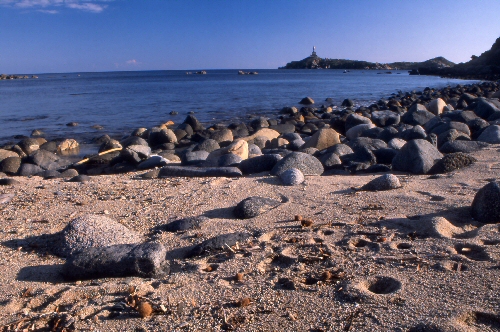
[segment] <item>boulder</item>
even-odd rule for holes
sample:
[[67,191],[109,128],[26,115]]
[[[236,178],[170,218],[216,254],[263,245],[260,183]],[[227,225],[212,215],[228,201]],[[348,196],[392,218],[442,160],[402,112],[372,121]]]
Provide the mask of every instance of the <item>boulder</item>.
[[440,160],[429,170],[428,174],[437,174],[448,173],[471,165],[477,161],[475,158],[465,153],[459,152],[451,153],[446,155]]
[[242,176],[242,172],[238,168],[234,167],[207,167],[201,168],[189,166],[166,166],[161,168],[158,177],[162,178],[165,177],[237,177]]
[[40,143],[34,138],[28,138],[24,139],[17,144],[22,150],[26,155],[28,155],[39,149],[40,145]]
[[121,149],[123,148],[119,141],[113,139],[109,139],[101,144],[98,151],[99,153],[107,151],[114,149]]
[[293,152],[287,155],[276,164],[271,171],[271,174],[278,175],[288,169],[295,168],[299,169],[304,175],[320,175],[324,172],[324,168],[319,160],[313,156],[305,153],[297,152]]
[[265,154],[263,155],[247,159],[242,161],[238,166],[244,174],[251,174],[269,171],[271,171],[278,161],[283,158],[278,154]]
[[120,156],[125,160],[132,163],[137,164],[146,159],[151,155],[151,149],[149,146],[137,145],[130,145],[121,151]]
[[306,105],[310,105],[314,104],[314,100],[313,99],[309,97],[306,97],[302,99],[299,103],[299,104]]
[[374,124],[379,127],[383,127],[395,125],[398,125],[400,121],[400,116],[399,114],[392,111],[386,110],[382,110],[384,111],[375,111],[371,113],[371,119]]
[[231,233],[219,235],[215,237],[209,239],[195,246],[186,256],[186,258],[196,257],[202,255],[206,253],[213,253],[218,251],[227,249],[228,246],[231,247],[236,245],[237,243],[242,244],[246,241],[251,237],[251,233],[241,232]]
[[76,140],[72,139],[64,139],[64,140],[58,143],[57,146],[57,150],[58,152],[62,152],[79,148],[79,144]]
[[347,116],[345,123],[345,130],[346,132],[353,127],[358,125],[361,124],[372,124],[372,121],[368,118],[356,113],[352,113]]
[[60,244],[56,244],[56,253],[63,257],[68,257],[76,253],[89,248],[101,248],[119,244],[136,244],[142,242],[142,237],[137,233],[127,228],[121,224],[105,216],[99,215],[84,215],[71,221],[61,232],[62,240]]
[[175,220],[169,223],[159,227],[160,230],[164,230],[170,232],[184,231],[194,229],[201,229],[201,224],[209,220],[209,218],[202,216],[196,216],[194,217],[189,217]]
[[219,158],[217,162],[217,167],[224,167],[233,166],[237,167],[237,166],[243,159],[239,156],[232,153],[227,153],[229,154],[225,154],[220,157]]
[[158,155],[151,155],[149,158],[141,162],[137,165],[138,170],[152,169],[152,168],[165,166],[168,164],[168,160]]
[[439,98],[432,100],[427,106],[428,111],[437,116],[443,113],[443,111],[447,106],[447,105],[443,99]]
[[35,175],[41,172],[43,172],[43,170],[40,166],[29,163],[23,163],[20,167],[18,171],[18,174],[21,176],[26,176],[26,177]]
[[420,104],[414,104],[402,117],[401,119],[404,123],[412,125],[423,125],[433,118],[435,117],[435,115],[427,110],[425,106]]
[[500,126],[498,125],[490,125],[484,129],[477,139],[477,141],[486,142],[486,143],[495,144],[499,144],[500,142]]
[[299,170],[295,168],[291,168],[279,174],[279,177],[281,181],[284,185],[291,186],[299,185],[299,184],[303,183],[305,179],[303,173]]
[[202,131],[205,129],[203,125],[197,120],[195,116],[190,114],[190,115],[187,116],[183,123],[189,125],[192,129],[192,130],[196,132],[198,131]]
[[437,145],[438,149],[442,149],[441,148],[445,143],[457,140],[470,140],[470,137],[462,132],[459,131],[455,129],[451,129],[449,130],[444,132],[438,135],[437,141]]
[[210,154],[206,151],[201,150],[199,151],[188,151],[181,156],[182,164],[188,166],[192,166],[199,165],[206,161],[209,155]]
[[370,129],[375,127],[375,125],[371,123],[369,124],[360,124],[355,126],[351,128],[346,132],[346,136],[349,140],[353,140],[361,136],[362,136],[363,132]]
[[162,244],[156,243],[145,243],[141,244],[121,244],[104,247],[95,247],[87,248],[78,253],[69,257],[63,267],[63,275],[70,280],[83,280],[103,278],[135,277],[152,278],[162,277],[169,272],[169,264],[165,261],[166,253],[166,249]]
[[495,223],[500,223],[500,186],[498,182],[492,181],[479,190],[476,194],[472,203],[471,210],[471,214],[474,219],[482,223],[486,223],[491,224]]
[[372,180],[366,184],[361,187],[361,190],[370,191],[382,191],[400,188],[401,186],[398,177],[392,174],[386,174]]
[[475,102],[474,113],[478,116],[486,120],[495,113],[500,112],[500,109],[494,104],[490,101],[484,98],[478,98]]
[[136,145],[149,146],[148,142],[144,139],[140,137],[135,136],[131,136],[121,141],[120,144],[125,148],[132,145]]
[[318,158],[322,164],[325,170],[328,170],[336,168],[342,163],[339,156],[334,152],[330,152],[326,151],[326,152],[319,155]]
[[280,136],[280,133],[275,130],[267,128],[264,128],[260,129],[253,134],[252,135],[241,138],[242,139],[248,142],[249,141],[254,139],[257,137],[261,136],[265,137],[269,140],[271,140]]
[[416,174],[426,174],[438,160],[444,156],[430,142],[421,139],[417,139],[408,142],[402,147],[394,158],[392,164],[392,168],[397,171],[410,172]]
[[312,147],[321,150],[328,148],[336,144],[340,144],[340,138],[338,133],[334,129],[328,128],[322,128],[315,133],[310,137],[306,143],[301,146],[301,149],[311,148]]
[[455,141],[451,141],[447,142],[440,147],[440,152],[445,153],[453,153],[458,152],[469,153],[480,150],[489,146],[489,144],[485,142],[473,141],[469,141],[457,140]]
[[0,162],[0,172],[1,172],[12,175],[17,174],[21,165],[21,158],[14,156],[12,157],[8,157],[4,159]]
[[177,143],[177,137],[174,132],[170,129],[163,129],[159,127],[155,127],[150,130],[148,141],[149,141],[149,145],[153,147],[156,146],[166,143]]
[[269,198],[254,196],[245,199],[238,203],[233,212],[236,217],[240,219],[246,219],[253,218],[262,214],[281,205],[282,203],[281,201]]
[[0,150],[0,162],[5,159],[9,157],[19,157],[19,155],[15,152],[9,150],[1,149]]
[[215,140],[211,139],[205,139],[196,145],[193,149],[193,151],[199,151],[201,150],[210,153],[221,148],[220,147],[219,143]]
[[219,144],[226,145],[230,144],[233,140],[233,132],[229,129],[226,128],[224,129],[213,132],[210,136],[211,139],[215,141]]

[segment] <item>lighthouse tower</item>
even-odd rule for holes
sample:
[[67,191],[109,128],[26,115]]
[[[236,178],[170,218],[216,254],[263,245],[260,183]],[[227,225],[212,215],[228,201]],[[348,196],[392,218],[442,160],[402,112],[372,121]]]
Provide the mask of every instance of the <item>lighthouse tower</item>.
[[313,51],[311,55],[311,57],[317,57],[316,50],[315,52],[316,47],[314,45],[313,47]]

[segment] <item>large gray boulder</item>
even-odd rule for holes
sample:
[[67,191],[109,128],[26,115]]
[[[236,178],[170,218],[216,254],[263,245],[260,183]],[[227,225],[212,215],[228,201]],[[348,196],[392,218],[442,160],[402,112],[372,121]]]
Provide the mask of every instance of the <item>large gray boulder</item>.
[[105,247],[118,244],[136,244],[142,242],[142,237],[137,233],[131,230],[119,223],[105,216],[99,215],[84,215],[73,220],[65,227],[61,233],[62,238],[61,242],[55,250],[60,256],[67,257],[92,247]]
[[205,167],[201,168],[190,166],[166,166],[161,168],[158,177],[162,178],[165,177],[237,177],[242,176],[242,172],[236,167]]
[[420,125],[422,126],[430,120],[436,116],[428,111],[424,105],[418,104],[414,104],[401,118],[402,122],[412,125]]
[[269,198],[254,196],[245,199],[238,203],[233,212],[236,217],[240,219],[246,219],[253,218],[262,214],[282,204],[281,201]]
[[474,113],[480,117],[486,120],[492,115],[500,111],[495,105],[490,101],[484,98],[478,98],[475,103]]
[[400,121],[400,115],[397,113],[393,112],[389,110],[385,110],[381,111],[376,111],[372,112],[371,117],[372,122],[378,127],[382,127],[394,125],[398,125]]
[[35,151],[29,155],[28,160],[29,162],[39,166],[45,170],[55,170],[71,165],[71,161],[66,159],[62,158],[55,154],[46,150],[41,149]]
[[2,149],[0,149],[0,161],[1,161],[8,157],[19,157],[19,156],[16,152],[8,150]]
[[299,152],[294,152],[287,155],[276,164],[271,171],[271,174],[277,175],[283,172],[288,169],[295,168],[299,169],[304,175],[321,175],[324,171],[323,166],[319,160],[313,156],[305,153]]
[[149,146],[139,145],[129,145],[129,146],[122,150],[120,154],[121,157],[125,160],[129,162],[137,164],[144,160],[146,160],[151,154],[151,149]]
[[476,194],[472,203],[471,210],[472,217],[476,220],[482,223],[500,223],[500,186],[498,182],[493,181],[489,183],[479,190]]
[[63,267],[63,273],[66,278],[72,280],[79,280],[115,277],[160,277],[169,272],[168,264],[165,260],[166,254],[166,249],[162,244],[156,243],[145,243],[143,244],[121,244],[104,247],[93,247],[85,249],[79,253],[69,257]]
[[416,174],[426,174],[438,160],[444,156],[430,142],[420,139],[416,139],[408,142],[402,147],[392,161],[392,168],[397,171],[410,172]]
[[499,144],[500,142],[500,126],[496,125],[490,125],[484,129],[477,139],[479,141],[488,143],[493,144]]
[[469,153],[480,150],[489,146],[489,144],[485,142],[475,141],[471,141],[457,140],[455,141],[451,141],[447,142],[441,146],[440,151],[443,153],[453,153],[458,152]]
[[322,128],[312,135],[301,147],[301,149],[311,148],[315,148],[319,150],[322,150],[330,147],[340,143],[340,138],[338,133],[334,129],[328,128]]
[[271,171],[276,164],[282,159],[281,155],[277,154],[267,154],[247,159],[242,161],[238,166],[244,174],[251,174],[269,171]]
[[21,165],[21,158],[17,157],[7,157],[0,162],[0,172],[1,172],[12,175],[17,173]]

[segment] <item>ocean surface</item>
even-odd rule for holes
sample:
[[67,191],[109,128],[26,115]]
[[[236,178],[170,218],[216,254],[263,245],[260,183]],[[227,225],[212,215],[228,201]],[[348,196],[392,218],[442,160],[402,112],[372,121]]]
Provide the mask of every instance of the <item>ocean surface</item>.
[[[238,70],[208,70],[206,75],[187,75],[185,71],[160,71],[40,74],[38,79],[0,81],[0,144],[19,141],[13,137],[19,135],[29,136],[32,130],[39,129],[46,133],[48,138],[63,137],[87,140],[105,133],[117,138],[130,134],[134,128],[155,126],[170,120],[180,124],[189,112],[193,112],[198,119],[208,125],[249,119],[257,114],[277,118],[280,109],[286,106],[297,106],[302,97],[311,96],[319,106],[328,98],[333,98],[333,104],[340,105],[345,98],[353,99],[357,105],[368,105],[382,98],[387,98],[399,91],[422,90],[426,87],[438,88],[477,82],[426,76],[410,76],[407,71],[392,71],[391,75],[383,71],[352,70],[348,73],[338,70],[257,70],[259,75],[238,75]],[[70,122],[78,122],[78,127],[65,126]],[[103,126],[103,130],[92,129],[93,124]],[[173,110],[179,115],[169,115]]]

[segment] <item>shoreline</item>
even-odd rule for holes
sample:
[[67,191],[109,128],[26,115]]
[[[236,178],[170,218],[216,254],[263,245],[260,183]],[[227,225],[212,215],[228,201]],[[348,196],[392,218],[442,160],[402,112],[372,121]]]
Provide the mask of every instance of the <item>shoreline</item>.
[[248,124],[205,127],[191,115],[181,124],[166,123],[160,128],[138,128],[123,140],[102,139],[100,149],[103,153],[77,165],[55,152],[73,148],[78,141],[49,142],[28,138],[9,150],[0,149],[0,200],[0,218],[4,223],[0,236],[0,296],[2,303],[0,322],[1,329],[141,331],[175,330],[310,331],[442,331],[451,332],[494,331],[499,329],[500,250],[500,185],[500,119],[499,82],[485,82],[475,85],[409,93],[357,109],[345,99],[343,109],[315,108],[308,97],[301,100],[302,108],[285,107],[279,120],[256,118]]

